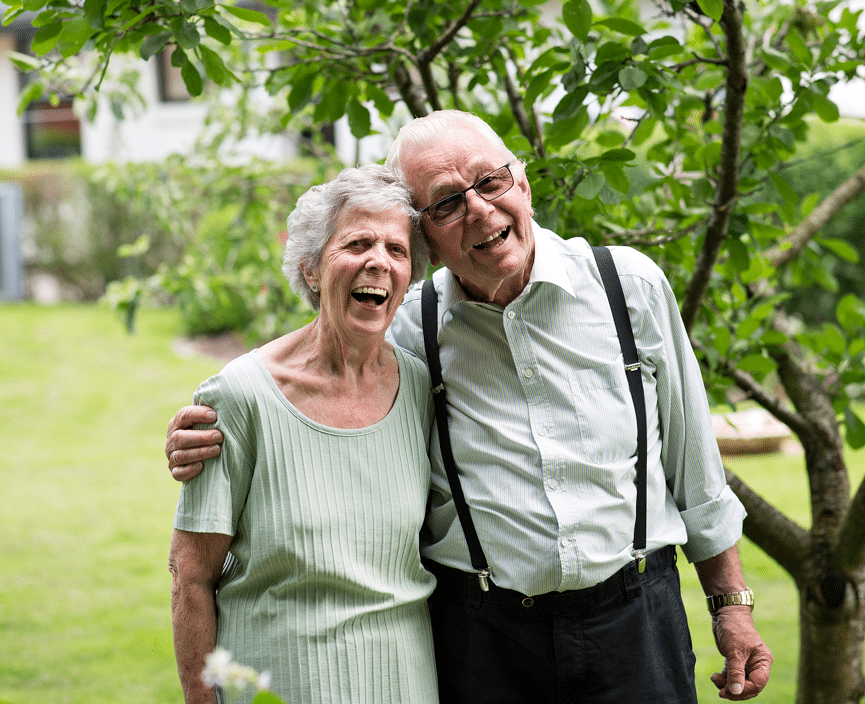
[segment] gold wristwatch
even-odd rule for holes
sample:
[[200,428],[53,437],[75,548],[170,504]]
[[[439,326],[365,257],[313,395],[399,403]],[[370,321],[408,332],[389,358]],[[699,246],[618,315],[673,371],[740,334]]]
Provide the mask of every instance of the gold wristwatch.
[[753,608],[754,604],[754,594],[751,588],[747,587],[745,591],[742,591],[711,596],[707,597],[707,604],[709,612],[713,613],[722,607],[736,605],[744,605]]

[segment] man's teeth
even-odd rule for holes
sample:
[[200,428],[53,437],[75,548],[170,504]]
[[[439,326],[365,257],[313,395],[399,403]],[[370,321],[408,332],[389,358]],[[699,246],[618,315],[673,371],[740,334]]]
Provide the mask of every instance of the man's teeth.
[[473,246],[474,248],[479,249],[483,248],[495,240],[499,238],[504,236],[508,231],[508,227],[500,231],[491,235],[486,239],[479,243]]

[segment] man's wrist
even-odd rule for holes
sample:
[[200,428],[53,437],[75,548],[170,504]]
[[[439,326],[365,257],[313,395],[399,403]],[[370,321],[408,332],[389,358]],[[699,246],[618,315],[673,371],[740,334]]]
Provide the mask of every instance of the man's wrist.
[[750,587],[746,587],[745,591],[731,592],[722,594],[714,595],[707,597],[707,605],[709,612],[714,614],[721,608],[728,606],[749,606],[753,611],[754,601],[754,594]]

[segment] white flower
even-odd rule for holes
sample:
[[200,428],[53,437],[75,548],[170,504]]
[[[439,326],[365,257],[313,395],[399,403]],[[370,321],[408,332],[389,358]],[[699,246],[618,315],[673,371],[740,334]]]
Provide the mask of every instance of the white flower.
[[206,666],[202,674],[203,681],[209,686],[223,686],[230,675],[232,663],[232,654],[227,650],[223,648],[218,648],[205,657]]
[[252,668],[232,661],[232,655],[227,649],[218,648],[205,657],[206,666],[202,674],[202,680],[209,686],[218,686],[224,689],[238,693],[242,693],[249,687],[253,687],[261,691],[269,690],[272,680],[269,672],[258,673]]

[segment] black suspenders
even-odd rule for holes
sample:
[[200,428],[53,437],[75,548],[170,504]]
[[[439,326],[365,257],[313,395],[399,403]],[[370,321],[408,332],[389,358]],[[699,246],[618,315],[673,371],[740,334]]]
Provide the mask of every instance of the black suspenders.
[[[638,449],[636,468],[636,515],[634,537],[634,554],[639,573],[645,570],[646,528],[647,438],[647,428],[644,393],[638,357],[622,288],[609,250],[603,247],[592,247],[610,305],[621,346],[629,386],[636,414]],[[447,418],[445,390],[442,380],[437,337],[438,297],[432,281],[428,280],[423,283],[422,298],[422,320],[424,343],[432,386],[441,453],[459,519],[465,535],[473,568],[477,571],[481,589],[488,592],[488,581],[491,573],[470,514],[461,486],[451,447]]]

